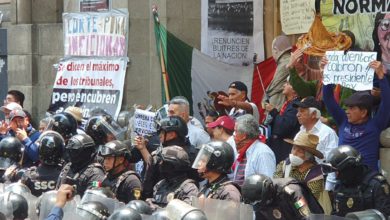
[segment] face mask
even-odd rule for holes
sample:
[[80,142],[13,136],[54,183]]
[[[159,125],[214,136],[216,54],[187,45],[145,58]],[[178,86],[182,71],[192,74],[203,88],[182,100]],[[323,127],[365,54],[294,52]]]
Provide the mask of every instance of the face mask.
[[299,157],[292,154],[289,154],[289,159],[291,163],[292,166],[301,166],[299,165],[303,164],[304,160]]

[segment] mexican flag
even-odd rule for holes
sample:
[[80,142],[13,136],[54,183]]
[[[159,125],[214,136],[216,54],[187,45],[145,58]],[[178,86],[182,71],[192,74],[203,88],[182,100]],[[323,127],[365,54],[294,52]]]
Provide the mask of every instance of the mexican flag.
[[197,119],[202,120],[208,110],[213,109],[213,95],[221,91],[227,93],[229,84],[234,81],[241,81],[247,85],[248,89],[248,96],[261,110],[261,101],[264,93],[260,78],[262,79],[262,83],[266,89],[272,79],[275,72],[276,66],[275,61],[271,58],[255,65],[243,66],[237,66],[224,63],[203,54],[198,50],[190,46],[176,37],[155,19],[155,31],[157,50],[160,60],[162,72],[162,104],[175,96],[183,96],[188,99],[192,107],[191,112]]

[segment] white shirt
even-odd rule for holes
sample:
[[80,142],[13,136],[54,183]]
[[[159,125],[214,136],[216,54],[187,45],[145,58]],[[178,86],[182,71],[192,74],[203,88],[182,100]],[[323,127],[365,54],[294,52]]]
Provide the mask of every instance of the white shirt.
[[210,141],[210,137],[206,131],[192,124],[190,120],[187,124],[188,130],[188,134],[190,142],[192,145],[200,149],[201,145],[209,142]]
[[[236,118],[245,114],[250,114],[245,111],[246,110],[240,109],[232,108],[229,113],[229,116]],[[256,121],[259,121],[259,112],[257,106],[253,103],[248,101],[244,101],[247,103],[251,105],[252,109],[252,114]]]
[[[321,152],[324,156],[324,159],[322,159],[316,158],[317,163],[321,164],[322,163],[326,160],[328,156],[330,151],[338,147],[338,137],[335,131],[331,128],[323,123],[319,120],[317,122],[310,131],[306,131],[308,130],[303,126],[300,127],[300,131],[297,133],[295,137],[296,137],[302,132],[308,132],[312,134],[317,135],[319,138],[319,143],[317,146],[317,150]],[[325,190],[333,190],[335,185],[336,181],[335,173],[330,173],[332,174],[329,174],[326,180]]]
[[238,154],[236,144],[234,140],[234,139],[233,135],[229,137],[226,142],[233,148],[234,155],[234,159],[237,159]]

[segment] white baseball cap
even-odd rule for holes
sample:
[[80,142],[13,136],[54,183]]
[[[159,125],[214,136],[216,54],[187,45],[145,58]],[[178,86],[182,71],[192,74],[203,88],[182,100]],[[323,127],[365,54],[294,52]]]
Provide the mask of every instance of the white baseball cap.
[[5,112],[5,110],[11,111],[14,110],[18,110],[16,109],[22,110],[22,108],[19,104],[15,102],[10,102],[12,103],[8,103],[7,105],[0,107],[0,110],[3,112]]

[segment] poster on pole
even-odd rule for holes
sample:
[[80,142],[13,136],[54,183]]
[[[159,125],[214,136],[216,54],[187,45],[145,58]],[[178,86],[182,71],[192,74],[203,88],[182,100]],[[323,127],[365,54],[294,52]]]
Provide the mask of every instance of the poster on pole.
[[282,30],[286,35],[306,33],[308,32],[314,20],[315,14],[315,1],[313,0],[307,1],[309,0],[280,0],[280,14]]
[[258,54],[258,61],[264,60],[264,47],[263,10],[263,0],[202,0],[202,9],[201,51],[204,53],[220,61],[231,64],[246,66],[253,62],[253,58],[254,52]]
[[371,90],[373,86],[374,73],[374,69],[369,67],[369,63],[374,60],[376,60],[377,54],[376,52],[372,52],[350,51],[346,53],[343,51],[327,51],[326,56],[329,62],[324,68],[323,81],[323,85],[332,84],[340,84],[341,86],[353,89],[357,91]]
[[109,58],[100,58],[96,57],[86,58],[74,57],[76,58],[65,58],[59,62],[52,92],[50,105],[48,111],[52,113],[61,112],[69,106],[75,106],[80,107],[83,111],[83,118],[89,118],[91,110],[102,110],[117,118],[120,111],[123,95],[123,91],[127,62],[128,57],[117,58],[113,57]]
[[106,12],[91,12],[69,13],[63,13],[63,20],[64,44],[64,52],[65,56],[108,56],[123,57],[127,56],[127,48],[129,24],[129,15],[127,9],[116,9]]
[[155,117],[156,113],[155,112],[145,111],[147,110],[136,109],[135,113],[134,114],[134,132],[138,135],[144,136],[147,135],[152,134],[156,132],[155,125]]

